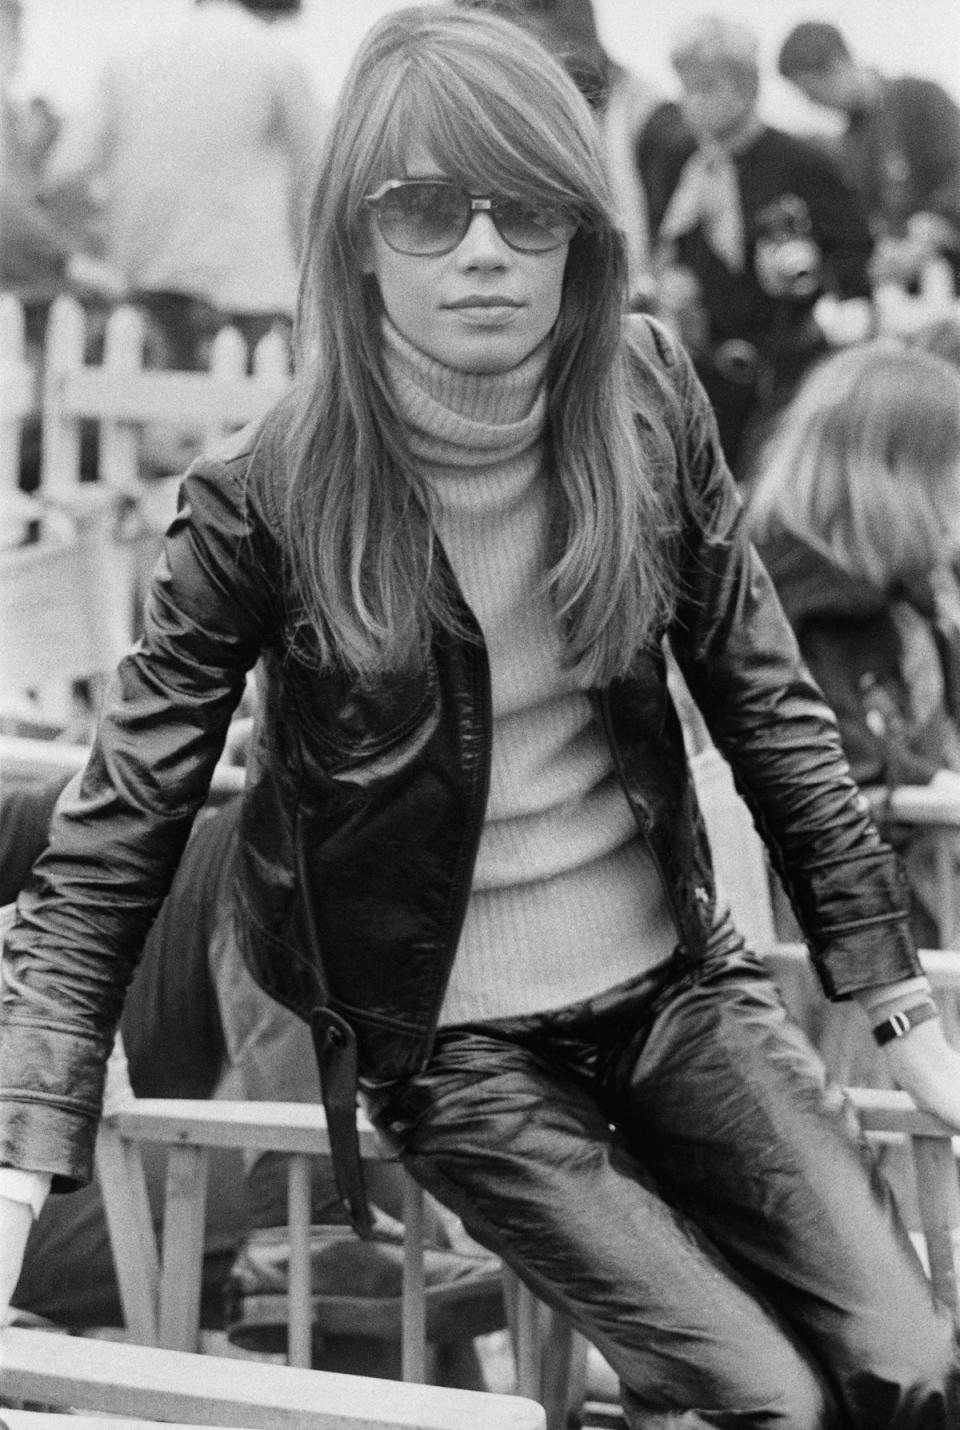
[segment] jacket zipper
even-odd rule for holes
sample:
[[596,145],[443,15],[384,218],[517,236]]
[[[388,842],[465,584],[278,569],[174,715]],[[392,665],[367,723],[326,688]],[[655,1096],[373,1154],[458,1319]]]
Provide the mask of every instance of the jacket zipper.
[[482,766],[480,778],[477,782],[463,845],[469,849],[468,856],[460,855],[464,868],[456,875],[457,899],[451,937],[447,946],[444,975],[439,986],[420,1068],[425,1069],[432,1054],[440,1011],[448,984],[467,911],[489,789],[491,761],[492,702],[488,656],[482,633],[472,614],[467,612],[478,636],[476,665],[480,699],[480,720],[482,736]]

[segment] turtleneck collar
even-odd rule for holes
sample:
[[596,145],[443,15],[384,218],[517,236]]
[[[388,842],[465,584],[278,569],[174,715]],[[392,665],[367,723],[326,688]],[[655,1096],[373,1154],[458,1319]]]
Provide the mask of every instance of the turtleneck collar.
[[407,426],[413,458],[430,466],[482,468],[516,459],[541,441],[546,415],[545,372],[552,344],[549,336],[516,367],[504,373],[481,374],[454,370],[418,350],[383,316],[383,352],[387,377],[400,413]]

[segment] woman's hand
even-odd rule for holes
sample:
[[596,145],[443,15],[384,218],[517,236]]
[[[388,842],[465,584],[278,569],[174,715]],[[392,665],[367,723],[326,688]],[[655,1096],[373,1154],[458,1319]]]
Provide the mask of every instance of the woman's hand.
[[33,1219],[32,1209],[27,1203],[0,1196],[0,1327],[8,1323],[10,1305],[20,1274],[29,1233]]
[[899,1087],[911,1095],[920,1108],[935,1115],[960,1132],[960,1053],[947,1044],[939,1020],[931,1020],[915,1026],[904,1037],[895,1039],[884,1046],[890,1070]]

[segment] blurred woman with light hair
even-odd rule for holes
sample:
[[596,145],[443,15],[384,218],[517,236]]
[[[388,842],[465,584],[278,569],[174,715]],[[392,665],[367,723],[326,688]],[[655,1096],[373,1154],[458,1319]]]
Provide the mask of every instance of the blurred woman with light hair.
[[[960,546],[960,373],[942,358],[890,339],[852,347],[824,361],[807,378],[762,454],[749,508],[751,530],[811,669],[838,716],[843,743],[856,781],[865,785],[937,784],[960,795],[960,598],[956,571]],[[921,836],[904,837],[900,837],[915,900],[914,929],[925,944],[940,941],[931,905],[929,845]]]

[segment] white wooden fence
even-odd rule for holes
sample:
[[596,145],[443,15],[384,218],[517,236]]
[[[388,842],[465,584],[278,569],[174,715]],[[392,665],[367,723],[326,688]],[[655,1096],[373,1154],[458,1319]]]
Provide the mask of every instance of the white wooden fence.
[[[0,723],[13,730],[24,721],[70,725],[70,683],[111,671],[133,638],[134,594],[140,545],[128,538],[131,528],[148,537],[163,530],[174,513],[179,476],[148,475],[159,465],[180,473],[194,453],[266,411],[290,381],[286,342],[279,333],[268,333],[255,348],[248,375],[248,351],[238,331],[225,327],[213,342],[208,372],[151,371],[144,366],[145,323],[137,309],[120,306],[107,320],[103,363],[85,361],[85,314],[70,296],[56,299],[48,320],[41,378],[36,376],[25,358],[22,311],[12,296],[0,295]],[[29,500],[18,491],[21,425],[30,414],[42,422],[42,458],[39,491]],[[81,482],[81,428],[95,422],[99,447],[96,480]],[[23,543],[28,521],[39,526],[40,540]]]

